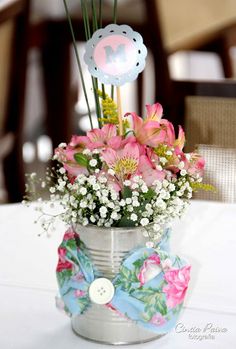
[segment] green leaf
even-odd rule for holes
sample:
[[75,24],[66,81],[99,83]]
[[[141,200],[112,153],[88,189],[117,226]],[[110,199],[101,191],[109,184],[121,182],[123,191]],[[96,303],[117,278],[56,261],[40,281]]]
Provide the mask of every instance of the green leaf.
[[145,313],[142,313],[142,317],[145,322],[149,322],[151,319],[153,315],[152,313],[151,313],[147,310],[145,310]]
[[133,227],[135,226],[135,222],[132,221],[127,218],[128,217],[123,216],[120,220],[118,225],[116,226],[121,227]]
[[125,186],[122,193],[122,196],[124,199],[132,197],[132,190],[128,187]]
[[161,314],[162,315],[166,315],[167,313],[167,307],[165,302],[164,299],[160,299],[160,298],[157,300],[156,307]]
[[78,164],[84,167],[87,167],[88,165],[88,161],[87,157],[83,154],[79,153],[75,153],[77,154],[74,154],[74,158]]
[[64,270],[60,271],[62,272],[57,272],[57,279],[60,286],[61,287],[62,287],[65,281],[71,278],[72,272],[72,270],[70,269],[66,269]]
[[122,266],[121,270],[121,274],[125,277],[123,278],[129,279],[131,274],[131,272],[127,267],[123,266]]
[[68,240],[66,244],[67,248],[68,248],[72,250],[77,250],[77,246],[75,240],[74,240],[70,239],[72,240]]
[[134,262],[133,263],[134,266],[138,269],[140,269],[143,265],[145,259],[139,259]]
[[144,193],[143,195],[146,200],[150,201],[155,195],[155,191],[151,188],[149,188],[147,193]]

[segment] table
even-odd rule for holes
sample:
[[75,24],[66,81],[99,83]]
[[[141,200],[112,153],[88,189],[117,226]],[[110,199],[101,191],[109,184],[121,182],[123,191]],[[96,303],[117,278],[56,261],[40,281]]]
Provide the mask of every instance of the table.
[[[37,215],[33,207],[28,208],[20,204],[0,206],[0,312],[0,348],[7,349],[73,349],[77,348],[96,349],[112,347],[86,341],[78,337],[71,331],[69,319],[55,308],[54,300],[57,290],[55,271],[57,260],[56,250],[62,238],[64,230],[63,225],[59,225],[56,233],[49,238],[44,236],[38,237],[42,229],[33,223]],[[218,348],[232,349],[236,347],[236,283],[234,270],[236,263],[236,204],[230,204],[202,201],[193,201],[183,220],[174,222],[171,243],[173,252],[189,260],[192,265],[192,271],[188,297],[176,329],[169,334],[156,341],[140,345],[135,345],[129,348],[165,349]],[[206,327],[213,326],[217,332],[210,333]],[[199,335],[208,337],[200,341]]]

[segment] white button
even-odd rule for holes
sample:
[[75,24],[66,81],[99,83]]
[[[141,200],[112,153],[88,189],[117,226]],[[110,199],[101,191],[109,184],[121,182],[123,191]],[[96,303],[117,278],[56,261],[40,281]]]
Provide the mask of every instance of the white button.
[[103,305],[109,303],[112,299],[114,295],[114,287],[112,283],[109,279],[103,278],[99,278],[94,280],[91,284],[89,288],[89,296],[91,301],[97,304]]

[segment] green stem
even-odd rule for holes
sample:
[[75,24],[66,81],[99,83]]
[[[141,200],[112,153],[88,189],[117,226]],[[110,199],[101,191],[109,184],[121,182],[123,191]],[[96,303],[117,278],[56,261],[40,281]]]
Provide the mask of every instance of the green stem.
[[[90,23],[88,13],[87,4],[85,0],[81,0],[81,5],[83,20],[84,21],[85,33],[86,40],[88,40],[91,38],[91,34]],[[101,126],[100,123],[99,119],[101,118],[101,110],[99,100],[99,98],[97,94],[98,86],[98,80],[92,76],[91,77],[94,97],[95,103],[96,113],[99,127]],[[95,4],[93,0],[91,0],[92,10],[93,28],[97,28],[97,22],[96,9]]]
[[102,85],[102,98],[105,99],[106,97],[105,87],[103,83]]
[[114,0],[113,11],[113,23],[115,23],[116,25],[117,19],[117,0]]
[[93,27],[93,32],[95,32],[98,28],[98,24],[97,17],[96,8],[95,1],[93,0],[91,0],[92,13]]
[[76,42],[73,28],[72,24],[71,19],[66,1],[67,0],[63,0],[66,13],[72,37],[73,45],[75,53],[77,63],[79,70],[82,86],[85,98],[88,111],[89,118],[91,127],[91,129],[93,129],[93,125],[92,121],[91,110],[89,104],[88,97],[85,84],[83,75],[82,68],[78,52]]
[[87,4],[86,0],[81,0],[81,6],[83,19],[84,23],[84,26],[86,29],[85,28],[86,32],[86,40],[90,39],[91,38],[91,34],[89,21],[89,17],[88,13]]
[[99,27],[102,28],[102,0],[99,0]]

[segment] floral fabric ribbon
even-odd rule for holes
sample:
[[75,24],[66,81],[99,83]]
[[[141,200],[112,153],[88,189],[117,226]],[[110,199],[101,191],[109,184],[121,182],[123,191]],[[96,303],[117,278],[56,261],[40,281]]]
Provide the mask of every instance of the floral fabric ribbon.
[[[190,277],[190,266],[177,256],[170,256],[167,250],[162,249],[167,247],[168,235],[165,240],[154,248],[141,247],[131,252],[124,260],[120,268],[119,272],[112,281],[115,290],[113,298],[109,303],[104,305],[131,320],[151,331],[160,334],[169,332],[175,325],[186,293]],[[89,287],[94,280],[103,276],[96,269],[83,242],[80,240],[79,235],[70,228],[65,234],[62,242],[58,249],[59,259],[56,271],[60,294],[63,301],[64,310],[70,315],[74,315],[83,314],[91,304],[89,293]]]

